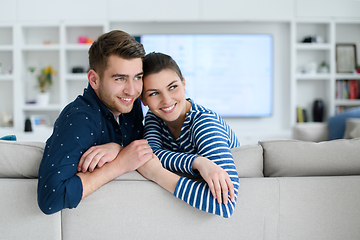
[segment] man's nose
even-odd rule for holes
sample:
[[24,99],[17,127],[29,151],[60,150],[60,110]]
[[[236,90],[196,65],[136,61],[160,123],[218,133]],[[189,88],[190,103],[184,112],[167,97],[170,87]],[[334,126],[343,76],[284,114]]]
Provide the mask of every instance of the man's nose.
[[134,83],[131,79],[129,82],[128,80],[124,89],[124,93],[126,93],[126,94],[131,96],[135,94],[135,88]]

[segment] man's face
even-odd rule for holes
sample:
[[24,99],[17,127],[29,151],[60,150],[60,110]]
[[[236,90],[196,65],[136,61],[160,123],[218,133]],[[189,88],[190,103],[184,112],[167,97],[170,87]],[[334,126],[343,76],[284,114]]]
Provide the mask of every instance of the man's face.
[[142,58],[136,58],[128,60],[122,58],[115,55],[111,55],[108,59],[107,69],[104,72],[103,77],[100,81],[97,89],[95,90],[99,98],[110,111],[117,117],[122,113],[127,113],[132,110],[134,101],[139,97],[142,91],[143,82],[142,81],[143,72],[142,67]]

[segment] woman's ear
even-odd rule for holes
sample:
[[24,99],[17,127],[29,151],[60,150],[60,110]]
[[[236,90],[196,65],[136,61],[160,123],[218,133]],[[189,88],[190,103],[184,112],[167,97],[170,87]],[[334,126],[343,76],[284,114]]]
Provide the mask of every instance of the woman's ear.
[[140,99],[145,107],[146,105],[147,107],[147,104],[145,100],[142,95],[140,95]]
[[185,88],[185,78],[186,77],[182,76],[183,79],[182,82],[184,86],[184,90]]
[[87,75],[88,76],[88,80],[90,84],[94,90],[98,89],[99,85],[99,81],[100,79],[98,74],[92,69],[90,69]]

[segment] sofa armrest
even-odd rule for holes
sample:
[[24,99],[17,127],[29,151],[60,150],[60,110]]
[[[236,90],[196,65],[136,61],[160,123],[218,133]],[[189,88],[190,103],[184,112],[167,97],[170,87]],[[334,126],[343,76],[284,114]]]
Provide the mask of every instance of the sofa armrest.
[[294,126],[292,134],[293,134],[293,139],[305,141],[318,142],[325,141],[329,140],[329,136],[328,125],[326,122],[310,122],[308,123],[299,123]]

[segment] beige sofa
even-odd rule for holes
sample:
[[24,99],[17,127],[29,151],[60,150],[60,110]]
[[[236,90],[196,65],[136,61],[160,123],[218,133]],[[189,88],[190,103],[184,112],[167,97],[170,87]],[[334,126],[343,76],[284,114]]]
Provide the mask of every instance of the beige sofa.
[[77,208],[71,210],[67,209],[52,215],[44,215],[37,206],[37,172],[44,145],[44,143],[0,141],[0,239],[158,239],[262,239],[303,240],[360,239],[360,139],[331,141],[318,143],[289,140],[263,141],[256,145],[245,145],[232,151],[240,179],[239,195],[235,211],[231,218],[227,219],[198,210],[177,199],[154,183],[145,179],[136,172],[126,174],[104,186],[82,201]]

